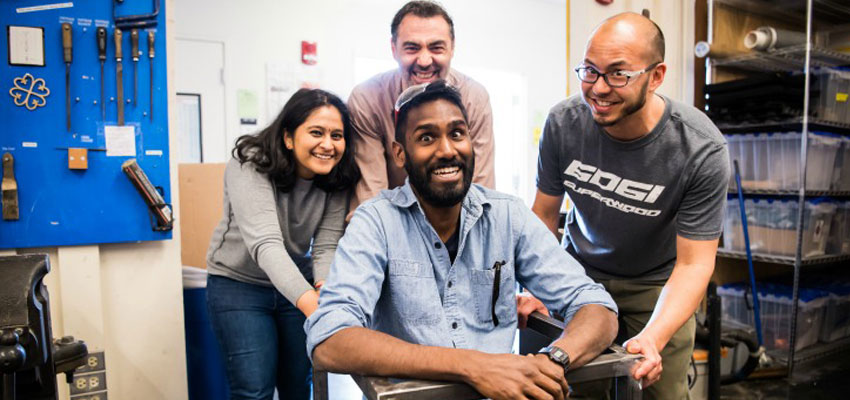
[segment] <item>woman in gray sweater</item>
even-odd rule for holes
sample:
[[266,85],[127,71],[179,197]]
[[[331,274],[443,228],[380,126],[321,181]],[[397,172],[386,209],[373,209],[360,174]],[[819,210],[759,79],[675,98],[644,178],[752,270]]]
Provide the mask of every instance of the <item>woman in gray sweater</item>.
[[257,134],[240,136],[225,171],[223,216],[213,234],[207,255],[208,277],[207,298],[211,321],[224,355],[232,399],[271,399],[276,386],[281,399],[309,399],[311,367],[306,352],[303,322],[318,306],[318,292],[328,273],[338,241],[343,232],[350,190],[361,176],[354,159],[353,134],[348,112],[343,102],[333,94],[317,89],[302,89],[295,93],[272,124]]

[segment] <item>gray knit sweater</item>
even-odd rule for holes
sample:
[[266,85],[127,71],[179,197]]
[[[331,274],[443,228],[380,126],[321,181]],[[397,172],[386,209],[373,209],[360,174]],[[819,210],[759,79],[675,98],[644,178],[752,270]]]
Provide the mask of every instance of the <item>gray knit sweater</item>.
[[[242,282],[275,288],[287,299],[294,304],[299,297],[313,287],[308,281],[316,282],[326,279],[338,242],[344,231],[344,220],[347,209],[348,194],[344,192],[328,193],[313,185],[312,181],[298,178],[292,190],[286,193],[277,191],[267,175],[257,172],[253,163],[240,164],[238,160],[231,159],[225,169],[223,217],[214,231],[207,254],[207,266],[210,274],[223,276]],[[187,203],[182,207],[192,207]]]

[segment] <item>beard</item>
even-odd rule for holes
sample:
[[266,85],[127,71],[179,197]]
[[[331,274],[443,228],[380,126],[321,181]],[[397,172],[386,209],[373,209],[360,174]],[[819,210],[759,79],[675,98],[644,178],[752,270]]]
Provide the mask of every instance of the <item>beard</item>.
[[624,107],[620,115],[616,118],[607,121],[594,118],[598,125],[605,127],[613,126],[614,125],[643,108],[646,102],[647,89],[649,81],[647,80],[642,86],[638,97],[635,102],[628,104],[624,103]]
[[[451,207],[463,201],[471,185],[472,175],[472,171],[474,171],[474,154],[467,159],[439,160],[430,166],[421,166],[417,168],[411,164],[409,156],[405,158],[405,162],[404,166],[409,178],[411,185],[422,199],[429,204],[435,207],[446,208]],[[431,177],[434,170],[447,167],[458,167],[462,175],[462,179],[460,183],[453,186],[448,186],[444,184],[433,185]]]

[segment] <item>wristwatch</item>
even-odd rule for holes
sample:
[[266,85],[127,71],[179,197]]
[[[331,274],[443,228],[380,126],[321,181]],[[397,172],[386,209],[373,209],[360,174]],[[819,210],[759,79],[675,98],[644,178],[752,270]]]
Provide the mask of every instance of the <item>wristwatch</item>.
[[546,354],[550,360],[564,367],[564,372],[566,373],[569,367],[570,363],[570,358],[567,352],[559,347],[552,345],[539,349],[538,354]]

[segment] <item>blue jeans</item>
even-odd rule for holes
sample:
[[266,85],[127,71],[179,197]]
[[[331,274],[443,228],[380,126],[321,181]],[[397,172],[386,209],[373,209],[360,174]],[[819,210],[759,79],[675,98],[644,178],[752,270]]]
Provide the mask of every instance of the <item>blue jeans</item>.
[[275,289],[237,281],[221,276],[209,275],[207,286],[207,302],[211,321],[225,360],[231,399],[272,399],[276,386],[281,400],[288,399],[308,400],[310,396],[311,378],[311,365],[306,353],[306,337],[303,327],[305,316]]

